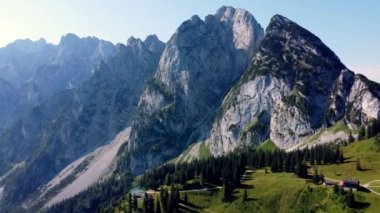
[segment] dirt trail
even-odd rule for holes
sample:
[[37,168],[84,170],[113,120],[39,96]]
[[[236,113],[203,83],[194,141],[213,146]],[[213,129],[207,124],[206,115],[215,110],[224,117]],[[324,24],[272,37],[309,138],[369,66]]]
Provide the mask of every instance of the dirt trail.
[[363,185],[363,187],[364,187],[369,190],[373,193],[380,196],[380,193],[371,189],[370,187],[380,187],[380,186],[369,186],[373,183],[378,182],[380,183],[380,180],[375,180],[371,181]]
[[341,180],[338,180],[330,178],[324,177],[324,178],[328,180],[335,181],[339,182]]
[[372,181],[371,181],[363,185],[364,186],[370,186],[370,184],[375,182],[379,182],[380,185],[380,180],[374,180]]

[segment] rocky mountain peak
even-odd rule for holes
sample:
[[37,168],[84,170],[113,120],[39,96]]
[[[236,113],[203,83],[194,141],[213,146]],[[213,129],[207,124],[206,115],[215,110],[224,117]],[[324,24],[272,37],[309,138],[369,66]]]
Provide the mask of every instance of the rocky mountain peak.
[[127,46],[142,45],[142,43],[143,43],[141,39],[137,38],[133,37],[135,36],[130,36],[132,37],[128,38],[127,42]]
[[217,18],[221,20],[222,18],[227,19],[232,19],[233,16],[236,10],[236,9],[230,6],[223,6],[221,7],[217,10],[217,11],[215,15]]
[[[219,21],[228,25],[232,28],[234,44],[237,49],[242,49],[249,52],[255,52],[255,49],[252,47],[258,46],[259,42],[255,41],[251,37],[259,38],[258,41],[261,41],[264,36],[264,34],[259,23],[256,20],[252,14],[246,10],[242,9],[236,9],[232,7],[227,6],[223,6],[216,12],[215,16]],[[248,56],[252,57],[253,55]]]
[[[42,91],[43,98],[39,105],[26,112],[24,116],[15,124],[6,130],[7,134],[1,135],[0,142],[3,147],[0,151],[0,162],[6,162],[7,164],[0,165],[0,176],[10,168],[8,163],[18,162],[28,159],[28,164],[25,169],[34,171],[21,174],[27,176],[22,180],[33,180],[32,184],[17,183],[8,185],[18,185],[13,190],[17,191],[21,190],[18,186],[28,185],[27,189],[23,188],[22,195],[16,198],[11,195],[4,195],[14,202],[21,202],[31,191],[36,190],[38,186],[45,183],[69,163],[94,150],[114,137],[116,133],[130,124],[141,94],[144,90],[145,82],[153,77],[156,70],[161,52],[149,50],[140,39],[131,38],[128,45],[119,45],[117,50],[112,43],[89,37],[80,40],[74,35],[63,36],[63,43],[71,44],[78,41],[79,45],[59,47],[58,58],[61,64],[53,66],[49,64],[38,71],[38,78],[33,79],[33,85],[37,92]],[[5,90],[0,77],[0,118],[5,119],[7,115],[2,113],[2,108],[10,108],[15,106],[8,96],[1,95]],[[153,45],[163,45],[153,37],[149,37],[144,43]],[[91,65],[101,61],[93,75],[89,75],[89,69],[96,69]],[[71,86],[70,90],[64,90],[67,84]],[[38,156],[44,155],[43,164]],[[3,127],[0,119],[0,129]],[[47,92],[54,95],[48,96]],[[15,94],[11,91],[6,93]],[[17,155],[12,153],[22,153]]]
[[162,52],[163,48],[164,50],[165,43],[164,43],[158,39],[158,37],[154,34],[153,35],[149,35],[144,41],[144,44],[150,51],[155,52]]
[[[277,14],[273,16],[270,21],[269,26],[274,25],[281,26],[281,25],[290,24],[296,24],[284,16]],[[267,28],[270,29],[269,27]]]
[[376,95],[377,98],[380,99],[380,92],[379,83],[369,80],[368,78],[361,74],[357,74],[355,77],[356,82],[357,81],[361,81],[364,85],[365,84],[369,91],[375,95]]
[[[325,124],[324,118],[330,107],[330,97],[334,90],[334,86],[342,71],[346,69],[334,52],[330,49],[316,36],[296,23],[280,15],[275,15],[271,20],[259,50],[253,60],[250,67],[241,79],[225,98],[223,104],[220,118],[215,122],[209,142],[212,152],[216,155],[223,154],[243,144],[253,143],[258,144],[269,138],[277,145],[282,148],[288,148],[302,141],[306,137]],[[344,80],[341,85],[335,88],[347,88],[351,83]],[[338,116],[331,122],[335,123],[337,119],[342,117]],[[336,108],[342,109],[341,105],[338,103]],[[338,111],[340,116],[345,112]]]
[[158,141],[165,141],[155,148],[160,151],[170,146],[163,156],[157,156],[150,152],[146,152],[145,160],[138,161],[134,159],[129,162],[136,172],[152,164],[156,164],[180,151],[186,144],[204,138],[211,126],[211,122],[223,97],[231,87],[241,76],[259,45],[264,33],[261,27],[248,12],[230,7],[221,8],[215,15],[208,15],[203,21],[199,16],[195,15],[188,20],[182,23],[166,45],[165,49],[161,56],[158,69],[153,80],[149,82],[139,102],[138,113],[132,125],[129,147],[130,151],[136,152],[150,146]]
[[221,6],[223,7],[219,8],[215,14],[215,16],[218,20],[222,21],[226,21],[228,22],[233,21],[238,17],[243,17],[250,18],[254,16],[251,13],[244,9],[236,8],[229,6]]
[[[220,49],[222,45],[229,49],[234,49],[235,58],[241,62],[240,65],[245,66],[248,61],[250,61],[254,53],[258,48],[264,34],[263,30],[252,15],[247,11],[230,7],[223,7],[218,10],[216,14],[206,16],[204,21],[196,15],[192,16],[189,20],[183,22],[169,41],[161,59],[157,77],[168,86],[177,79],[182,77],[178,75],[179,68],[189,73],[193,69],[181,68],[181,64],[189,63],[188,59],[182,60],[178,65],[178,56],[192,55],[199,51],[202,55],[194,56],[202,59],[198,60],[198,65],[204,64],[202,60],[214,54],[208,51],[215,47],[214,53],[218,53],[215,49]],[[234,73],[233,80],[242,73]],[[196,69],[205,72],[210,69]],[[230,46],[232,43],[234,46]],[[172,73],[167,73],[169,71]]]
[[235,20],[248,22],[246,21],[250,19],[255,19],[251,13],[244,9],[236,8],[229,6],[222,6],[222,7],[218,9],[214,16],[221,22],[226,22],[230,23],[235,21]]
[[294,55],[297,61],[300,54],[307,55],[307,58],[311,59],[317,57],[321,58],[326,62],[322,64],[318,61],[309,60],[312,66],[320,66],[338,67],[341,69],[345,69],[345,67],[340,60],[333,51],[322,42],[320,38],[319,38],[309,31],[296,23],[283,16],[279,15],[275,15],[271,20],[266,30],[267,37],[264,40],[262,49],[271,51],[274,53],[280,53],[278,54],[288,53],[294,57]]
[[21,52],[30,53],[35,53],[40,51],[44,48],[46,47],[47,43],[45,39],[42,38],[36,41],[33,41],[29,39],[18,39],[11,43],[6,46],[5,49],[8,48],[14,49]]
[[132,36],[128,39],[126,46],[122,45],[119,46],[119,52],[121,52],[121,55],[126,55],[124,54],[130,55],[134,55],[134,57],[138,57],[140,58],[145,57],[147,51],[149,51],[156,54],[161,54],[165,46],[165,44],[158,39],[156,35],[149,35],[144,41],[138,38],[136,38]]
[[72,33],[69,33],[61,37],[59,44],[60,46],[65,45],[72,45],[80,41],[80,39],[77,35]]
[[[80,38],[76,35],[72,33],[69,33],[63,36],[62,35],[60,42],[57,47],[57,52],[54,60],[54,64],[60,65],[67,62],[74,62],[78,64],[87,64],[92,67],[97,65],[102,58],[106,58],[110,55],[115,52],[116,48],[112,43],[104,40],[101,40],[96,37],[86,37]],[[90,73],[89,70],[85,70],[87,74]]]

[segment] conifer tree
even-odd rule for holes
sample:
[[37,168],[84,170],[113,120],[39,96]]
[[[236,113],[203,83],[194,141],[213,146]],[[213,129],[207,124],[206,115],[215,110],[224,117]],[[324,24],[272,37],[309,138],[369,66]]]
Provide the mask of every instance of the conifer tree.
[[138,206],[137,196],[136,198],[135,194],[132,198],[132,207],[134,211],[136,211]]
[[155,213],[161,213],[161,205],[160,201],[158,197],[156,197],[155,200]]
[[184,194],[184,202],[187,203],[188,201],[188,195],[186,191]]
[[271,172],[273,173],[278,172],[278,168],[277,161],[275,158],[274,160],[272,160],[271,168]]
[[165,183],[164,184],[168,186],[171,185],[170,175],[168,173],[165,178]]
[[168,196],[168,192],[165,190],[161,190],[160,193],[160,197],[159,195],[160,200],[161,212],[163,213],[167,212],[167,208]]
[[318,171],[316,167],[314,167],[313,178],[312,179],[315,184],[318,184],[320,182],[320,178],[318,174]]
[[340,152],[339,161],[339,163],[344,163],[344,159],[343,152]]
[[361,171],[362,169],[359,157],[356,162],[356,170]]
[[233,184],[236,186],[240,185],[240,175],[238,169],[235,167],[233,170]]
[[351,188],[346,195],[345,197],[346,203],[348,207],[352,208],[354,207],[356,202],[355,199],[355,194],[354,196],[353,192]]
[[352,134],[351,131],[349,137],[348,142],[351,143],[355,141],[355,139]]
[[143,212],[148,213],[149,211],[149,195],[145,192],[143,200]]
[[204,184],[203,171],[200,175],[200,185],[203,186]]
[[242,201],[245,202],[248,200],[248,196],[246,188],[245,190],[244,188],[243,197]]
[[340,150],[339,145],[338,145],[335,150],[334,159],[334,161],[338,161],[339,163],[340,155],[341,151]]
[[128,200],[129,212],[132,212],[132,197],[131,193],[128,193],[127,197],[128,195]]
[[173,209],[176,210],[178,209],[179,201],[180,203],[180,195],[179,190],[176,186],[174,189],[173,204]]
[[333,190],[335,194],[338,194],[339,193],[339,189],[338,185],[334,185]]
[[228,180],[224,180],[223,187],[223,193],[222,202],[226,202],[230,200],[231,193],[230,190],[229,185],[227,181]]
[[364,139],[365,137],[365,133],[366,135],[365,131],[366,133],[365,128],[364,126],[361,126],[359,130],[358,137],[358,139],[359,141]]

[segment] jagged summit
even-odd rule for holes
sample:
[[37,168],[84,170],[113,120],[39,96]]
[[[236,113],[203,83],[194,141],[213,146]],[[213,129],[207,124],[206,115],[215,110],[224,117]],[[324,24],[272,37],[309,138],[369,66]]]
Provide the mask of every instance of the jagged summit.
[[132,36],[129,38],[128,38],[126,46],[136,47],[140,47],[137,49],[141,49],[144,44],[142,40],[140,38],[136,38]]
[[66,35],[62,36],[60,40],[59,45],[66,45],[75,43],[79,41],[80,39],[76,34],[72,33],[67,33]]
[[[149,152],[140,160],[132,159],[127,163],[137,172],[151,165],[159,163],[175,154],[188,142],[190,143],[204,137],[209,128],[218,106],[224,96],[233,84],[240,78],[250,61],[264,35],[263,30],[251,14],[246,11],[229,7],[223,7],[214,15],[207,15],[203,21],[197,14],[182,23],[166,45],[165,49],[161,56],[160,62],[154,79],[148,85],[140,99],[138,113],[132,125],[129,149],[134,152],[139,152],[145,148],[150,146],[158,141],[163,141],[160,146],[156,146],[156,150],[162,150],[170,144],[172,145],[169,150],[165,151],[165,156],[156,157],[155,153]],[[147,160],[149,158],[155,160]]]
[[150,35],[148,35],[144,41],[145,42],[151,43],[154,42],[160,41],[158,37],[156,36],[158,35],[152,34]]
[[[255,19],[248,11],[241,9],[236,9],[232,7],[223,7],[219,8],[215,15],[207,15],[204,21],[197,15],[192,16],[190,19],[182,23],[169,41],[167,47],[168,50],[163,53],[163,59],[170,57],[168,54],[178,54],[187,50],[204,48],[204,46],[208,46],[227,45],[234,44],[234,48],[239,51],[244,51],[236,54],[236,57],[241,58],[237,60],[248,60],[249,62],[258,48],[260,43],[264,36],[264,33],[262,28]],[[178,69],[172,69],[168,68],[164,61],[161,61],[157,76],[160,76],[161,80],[168,85],[170,75],[161,72],[166,72],[169,70],[174,71]],[[242,62],[244,67],[246,62]],[[242,53],[247,55],[241,56]],[[208,39],[213,36],[213,39]],[[199,57],[206,57],[203,55]],[[170,52],[168,48],[171,48]],[[205,72],[208,69],[204,69]]]
[[280,15],[281,14],[277,14],[273,16],[270,21],[269,26],[274,23],[283,25],[286,24],[291,23],[295,23],[293,22],[289,19],[284,16]]
[[248,11],[244,9],[231,7],[232,6],[222,6],[222,7],[218,9],[214,16],[220,21],[225,22],[232,22],[238,19],[238,21],[247,21],[251,22],[252,21],[258,24],[253,15]]
[[222,6],[222,7],[218,9],[214,16],[218,19],[222,21],[229,21],[233,19],[235,15],[236,12],[238,11],[242,13],[244,13],[248,15],[249,13],[248,11],[241,9],[235,9],[234,7],[228,6]]
[[90,47],[100,45],[114,46],[111,42],[100,39],[95,36],[92,36],[80,37],[77,35],[73,33],[66,33],[68,34],[62,36],[58,45],[58,47],[67,47],[71,48],[75,47],[79,49],[87,49]]
[[233,18],[236,14],[237,13],[242,13],[247,15],[252,16],[247,10],[239,8],[235,8],[231,6],[223,6],[219,8],[215,14],[215,18],[216,17],[221,20],[229,20],[233,19]]
[[[144,41],[139,38],[136,38],[132,36],[127,40],[127,42],[126,46],[128,46],[132,47],[136,50],[140,50],[144,48],[146,48],[151,51],[154,52],[162,52],[162,51],[164,48],[165,44],[161,41],[159,40],[157,36],[153,34],[146,37],[146,38]],[[123,46],[125,45],[121,45],[121,48],[125,47]]]
[[[324,65],[330,64],[330,67],[339,66],[341,70],[346,68],[341,62],[334,52],[321,41],[321,39],[306,29],[302,27],[296,23],[285,17],[280,15],[276,15],[272,17],[270,22],[266,30],[266,36],[262,44],[261,50],[266,50],[271,51],[274,53],[290,53],[290,55],[297,56],[299,52],[303,52],[308,54],[308,58],[316,57],[320,57],[324,59],[326,63]],[[315,61],[309,60],[312,66],[322,66],[319,61]]]
[[165,43],[164,43],[154,34],[151,35],[147,36],[145,40],[144,39],[144,43],[148,49],[155,52],[156,51],[160,51],[161,53],[163,48],[164,50]]
[[33,41],[30,39],[18,39],[11,43],[10,43],[3,48],[5,49],[16,49],[17,51],[24,52],[34,53],[40,51],[48,45],[48,44],[44,38],[40,38],[39,40]]
[[[157,67],[164,44],[151,35],[144,42],[150,45],[146,45],[139,39],[130,39],[131,43],[138,43],[142,45],[119,45],[117,50],[110,42],[95,42],[90,38],[80,39],[72,33],[63,37],[62,41],[72,44],[63,46],[58,45],[55,56],[58,62],[52,65],[46,64],[38,73],[38,80],[32,81],[35,91],[39,88],[43,92],[56,92],[44,99],[39,106],[29,111],[17,122],[7,130],[6,134],[0,134],[0,176],[10,169],[13,162],[28,161],[25,170],[30,172],[19,174],[24,177],[16,179],[14,184],[10,183],[12,190],[22,195],[15,197],[9,194],[4,195],[11,202],[19,203],[28,196],[30,192],[35,191],[69,163],[94,150],[114,137],[117,132],[129,125],[146,81],[152,78]],[[7,95],[5,101],[0,91],[0,118],[4,119],[5,115],[1,113],[2,103],[14,103]],[[162,46],[154,51],[150,49],[153,45]],[[67,84],[71,86],[69,90],[62,89]],[[5,90],[0,77],[0,88]],[[90,69],[97,69],[91,76]],[[24,181],[31,181],[31,184],[20,183]],[[96,68],[90,65],[100,63]],[[75,46],[70,42],[79,42]]]
[[[347,118],[357,123],[366,122],[368,117],[376,117],[379,108],[365,106],[366,110],[360,110],[362,101],[358,97],[356,113],[346,112],[352,109],[347,99],[351,89],[352,98],[357,95],[351,87],[361,91],[367,86],[359,83],[353,84],[352,72],[348,71],[333,51],[329,48],[316,36],[296,23],[280,15],[275,15],[271,20],[258,52],[255,56],[250,67],[237,84],[229,93],[224,100],[221,115],[214,124],[210,139],[211,152],[216,155],[223,154],[243,144],[256,143],[258,144],[269,138],[279,147],[286,149],[302,142],[306,137],[325,125],[330,125],[343,118],[347,114]],[[371,95],[367,93],[370,100]]]

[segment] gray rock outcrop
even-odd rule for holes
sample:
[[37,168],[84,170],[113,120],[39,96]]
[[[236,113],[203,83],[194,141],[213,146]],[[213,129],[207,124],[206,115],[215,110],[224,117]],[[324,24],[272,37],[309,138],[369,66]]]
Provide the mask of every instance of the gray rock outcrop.
[[224,95],[239,78],[246,68],[263,37],[263,30],[250,13],[244,10],[230,7],[222,7],[213,15],[206,16],[205,20],[201,20],[198,16],[194,16],[182,24],[168,42],[160,60],[159,66],[154,78],[148,85],[139,102],[138,112],[132,126],[128,150],[130,159],[125,161],[127,167],[132,168],[134,172],[139,172],[153,165],[157,165],[180,152],[188,144],[207,137],[213,119]]
[[213,155],[222,155],[231,151],[240,146],[251,144],[260,144],[269,137],[279,148],[288,149],[298,144],[321,128],[329,126],[342,119],[350,125],[355,126],[368,123],[372,119],[379,119],[379,85],[346,69],[339,59],[320,39],[287,18],[277,15],[272,18],[266,31],[266,35],[248,70],[224,99],[220,114],[213,126],[210,137],[207,142]]

